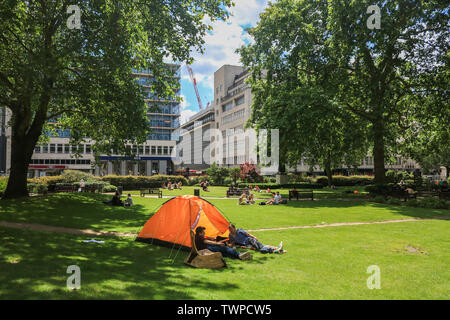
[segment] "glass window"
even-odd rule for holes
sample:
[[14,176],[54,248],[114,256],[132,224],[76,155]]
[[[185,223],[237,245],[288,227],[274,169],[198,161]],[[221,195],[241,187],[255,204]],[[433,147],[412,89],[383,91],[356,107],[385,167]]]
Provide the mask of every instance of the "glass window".
[[56,146],[54,145],[56,144],[50,144],[50,153],[55,153]]
[[151,146],[151,154],[154,155],[156,154],[156,146]]
[[168,154],[168,146],[164,146],[163,149],[163,154],[166,155]]
[[158,153],[156,154],[161,155],[162,153],[162,146],[159,146],[157,147]]
[[44,153],[48,153],[48,145],[44,145],[42,149],[43,154]]
[[57,153],[63,153],[63,145],[62,144],[58,144],[57,147]]
[[150,146],[145,146],[145,155],[149,155],[150,153]]
[[36,153],[40,153],[41,149],[41,147],[40,146],[36,146],[34,152]]
[[66,144],[64,146],[64,153],[68,154],[69,152],[70,154],[70,145]]
[[90,144],[86,144],[85,147],[85,153],[90,154],[91,152],[91,145]]

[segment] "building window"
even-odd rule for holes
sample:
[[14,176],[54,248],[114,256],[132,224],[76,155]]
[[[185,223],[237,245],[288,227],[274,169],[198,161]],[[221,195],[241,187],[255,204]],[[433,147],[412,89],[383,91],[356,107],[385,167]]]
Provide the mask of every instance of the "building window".
[[41,147],[40,146],[36,146],[34,152],[36,153],[40,153],[41,149]]
[[151,146],[151,153],[152,155],[156,155],[156,146]]
[[157,147],[158,153],[156,154],[161,155],[162,155],[162,146],[159,146]]
[[70,152],[70,145],[65,144],[64,147],[64,153],[69,154]]
[[63,145],[62,144],[58,144],[57,147],[57,153],[63,153]]
[[139,146],[139,154],[144,154],[144,147],[143,146]]
[[150,146],[145,146],[145,155],[149,155],[150,153]]
[[87,144],[86,144],[85,148],[87,148],[85,150],[86,154],[90,154],[91,152],[91,145]]
[[168,146],[164,146],[163,149],[163,154],[166,155],[168,154]]
[[227,104],[222,106],[222,111],[225,112],[232,109],[232,102],[230,102]]
[[172,154],[173,150],[173,146],[172,145],[169,149],[169,153]]
[[56,144],[50,144],[50,153],[55,153],[55,147],[56,149],[55,145]]
[[235,105],[237,106],[243,104],[245,101],[245,95],[243,95],[243,96],[235,100]]

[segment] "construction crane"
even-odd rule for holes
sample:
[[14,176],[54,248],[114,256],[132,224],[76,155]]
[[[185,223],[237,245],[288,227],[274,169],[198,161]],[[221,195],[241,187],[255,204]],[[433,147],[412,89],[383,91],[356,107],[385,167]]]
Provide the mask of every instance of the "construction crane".
[[197,87],[197,83],[195,78],[194,75],[192,68],[187,64],[186,64],[191,80],[193,83],[194,88],[197,98],[199,106],[199,110],[203,110],[203,105],[201,101],[200,95]]

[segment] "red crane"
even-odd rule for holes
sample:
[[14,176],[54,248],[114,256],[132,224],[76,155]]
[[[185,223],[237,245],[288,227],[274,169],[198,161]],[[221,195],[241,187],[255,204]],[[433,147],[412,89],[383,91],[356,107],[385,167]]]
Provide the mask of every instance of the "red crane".
[[191,80],[193,83],[194,87],[198,102],[200,111],[201,110],[203,110],[203,106],[201,100],[197,86],[197,83],[195,78],[194,75],[192,68],[187,64],[186,64]]

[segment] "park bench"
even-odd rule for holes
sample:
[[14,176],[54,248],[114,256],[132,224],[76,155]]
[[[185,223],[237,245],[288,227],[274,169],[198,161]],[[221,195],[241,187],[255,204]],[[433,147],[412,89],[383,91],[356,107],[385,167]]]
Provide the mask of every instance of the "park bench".
[[409,199],[416,199],[417,197],[417,193],[415,192],[408,192],[407,190],[403,190],[402,189],[398,190],[395,190],[388,194],[389,196],[397,198],[404,199],[404,201],[407,201]]
[[146,195],[144,194],[157,194],[158,196],[158,198],[162,198],[162,191],[158,188],[143,188],[145,189],[140,189],[140,196],[143,197]]
[[54,191],[56,193],[68,193],[75,192],[77,189],[78,188],[74,185],[56,185]]
[[439,191],[439,199],[450,200],[450,190],[445,190],[447,191]]
[[295,198],[296,200],[303,199],[309,199],[314,200],[313,191],[314,190],[308,191],[302,191],[290,190],[289,193],[289,200],[291,200]]
[[229,188],[226,193],[226,197],[229,197],[234,195],[239,196],[241,196],[243,192],[244,193],[248,192],[250,190],[247,188],[242,189],[236,188]]

